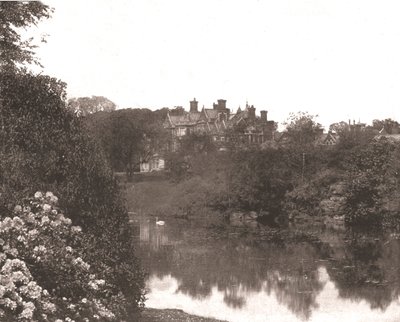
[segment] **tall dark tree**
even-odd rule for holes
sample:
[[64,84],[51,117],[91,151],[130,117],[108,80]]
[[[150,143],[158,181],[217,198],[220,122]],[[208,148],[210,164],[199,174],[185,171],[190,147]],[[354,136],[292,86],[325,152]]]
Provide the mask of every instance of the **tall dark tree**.
[[[75,224],[80,225],[85,233],[85,259],[94,264],[92,268],[103,272],[113,285],[115,294],[121,291],[128,301],[121,306],[121,319],[126,319],[127,310],[134,311],[142,299],[142,274],[134,254],[127,214],[119,195],[118,186],[101,152],[93,141],[83,131],[80,120],[66,109],[64,84],[47,76],[37,76],[27,73],[9,71],[0,73],[0,94],[2,105],[0,140],[2,144],[0,151],[0,216],[6,215],[17,199],[22,199],[38,190],[53,191],[60,197],[61,204]],[[108,262],[102,260],[106,258]]]
[[50,17],[52,10],[49,6],[37,1],[28,1],[24,2],[20,1],[8,1],[4,2],[0,2],[0,23],[1,27],[0,32],[0,66],[4,68],[5,67],[14,68],[26,63],[39,63],[34,54],[35,45],[33,44],[32,39],[24,39],[21,35],[21,29],[26,29],[37,24],[39,21]]
[[316,139],[323,129],[321,125],[316,121],[317,115],[312,115],[306,112],[299,112],[297,113],[291,113],[288,119],[284,124],[286,127],[286,133],[290,144],[303,148],[314,144]]
[[383,215],[386,210],[385,204],[389,196],[393,194],[396,182],[392,176],[393,172],[397,169],[392,167],[392,161],[396,154],[395,145],[384,138],[376,142],[374,142],[366,146],[358,146],[351,151],[346,163],[347,174],[346,179],[348,188],[346,204],[347,205],[346,220],[349,224],[366,225],[377,224],[381,223],[383,219]]
[[324,161],[320,158],[322,157],[321,150],[317,145],[317,140],[323,132],[323,128],[316,120],[317,116],[304,112],[300,112],[296,113],[291,113],[289,119],[284,123],[286,126],[285,134],[287,138],[285,145],[287,149],[284,149],[285,157],[284,159],[288,167],[292,170],[294,175],[299,181],[301,183],[310,178],[321,166]]
[[[51,8],[39,2],[0,2],[0,137],[0,217],[10,215],[16,200],[33,194],[36,190],[53,191],[60,197],[60,205],[70,217],[74,223],[80,225],[84,233],[83,258],[92,264],[93,271],[100,274],[110,281],[111,292],[105,296],[110,299],[118,297],[120,300],[114,302],[118,320],[128,320],[143,301],[143,275],[135,255],[126,211],[119,195],[118,186],[99,149],[83,130],[80,121],[66,107],[65,83],[51,77],[43,75],[34,75],[21,66],[38,62],[34,55],[32,42],[23,40],[20,32],[22,28],[27,28],[50,16]],[[57,289],[48,289],[52,296],[58,296],[64,285],[58,285]],[[32,273],[45,275],[40,265]]]
[[291,189],[290,170],[283,161],[282,151],[275,149],[268,149],[264,150],[250,150],[237,152],[232,155],[232,167],[230,171],[229,195],[233,205],[238,208],[250,210],[261,210],[275,212],[279,212],[283,198],[287,190]]
[[167,137],[162,126],[163,116],[163,112],[153,112],[147,109],[124,109],[114,111],[110,113],[100,112],[89,115],[83,119],[89,132],[101,145],[112,167],[116,171],[126,171],[129,178],[134,171],[138,170],[140,162],[148,160],[154,153],[160,153],[165,146],[165,141]]

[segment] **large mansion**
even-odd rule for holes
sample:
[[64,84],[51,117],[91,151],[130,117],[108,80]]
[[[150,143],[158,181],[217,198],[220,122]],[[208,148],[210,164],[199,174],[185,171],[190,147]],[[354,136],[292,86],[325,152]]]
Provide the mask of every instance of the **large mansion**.
[[[163,123],[164,130],[165,128],[169,134],[168,139],[168,144],[160,149],[156,153],[141,161],[140,168],[140,172],[151,172],[165,169],[164,157],[166,152],[176,152],[181,144],[183,138],[193,134],[199,134],[207,136],[211,139],[218,150],[222,151],[233,148],[245,148],[256,145],[262,148],[269,147],[285,146],[290,140],[287,132],[277,132],[276,122],[268,120],[268,113],[265,109],[260,111],[260,116],[256,115],[256,108],[252,105],[247,104],[243,110],[239,107],[234,113],[227,107],[226,100],[220,99],[210,108],[203,107],[199,110],[198,101],[194,98],[190,103],[189,112],[180,107],[169,111]],[[331,130],[326,134],[321,127],[315,134],[314,143],[315,145],[328,148],[336,145],[340,139],[339,134]],[[390,128],[390,134],[387,133],[384,128],[376,133],[376,138],[385,137],[392,140],[400,141],[400,127],[395,124]],[[367,131],[366,124],[353,121],[352,125],[349,120],[348,124],[343,122],[342,126],[348,131],[354,133]]]
[[273,139],[276,127],[274,121],[267,120],[267,111],[260,111],[260,117],[256,116],[256,108],[247,104],[244,110],[238,109],[236,113],[232,113],[226,105],[226,100],[220,99],[213,104],[213,108],[202,108],[199,112],[198,103],[195,98],[190,104],[190,109],[188,112],[183,110],[178,114],[174,114],[169,112],[164,123],[164,128],[169,129],[171,141],[170,150],[175,151],[179,144],[179,139],[184,136],[192,133],[196,133],[209,135],[212,139],[221,149],[225,147],[230,140],[233,130],[239,137],[240,143],[247,144],[260,144]]

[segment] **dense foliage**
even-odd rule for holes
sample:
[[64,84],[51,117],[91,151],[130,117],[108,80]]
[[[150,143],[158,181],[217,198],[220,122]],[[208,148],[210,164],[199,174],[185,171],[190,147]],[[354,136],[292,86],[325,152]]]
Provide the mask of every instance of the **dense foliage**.
[[[65,84],[57,79],[40,74],[33,74],[22,66],[36,61],[32,51],[34,47],[30,41],[23,41],[19,33],[20,28],[26,28],[49,16],[51,8],[39,2],[12,2],[0,4],[1,35],[2,49],[0,68],[0,218],[2,222],[2,246],[8,246],[13,250],[1,259],[5,274],[13,274],[14,268],[26,275],[22,281],[16,280],[16,287],[22,286],[21,282],[33,285],[35,298],[29,297],[26,290],[10,295],[14,289],[7,278],[1,279],[1,285],[12,288],[6,292],[1,291],[0,300],[5,316],[13,320],[20,318],[25,321],[36,320],[50,321],[60,316],[70,321],[75,318],[79,320],[97,315],[102,319],[101,311],[113,313],[108,317],[120,321],[132,319],[143,302],[144,276],[136,257],[128,222],[128,217],[119,193],[118,185],[102,151],[88,133],[80,120],[67,108]],[[37,189],[44,191],[54,191],[60,198],[60,207],[67,212],[70,219],[62,220],[59,210],[50,205],[49,201],[36,200],[25,201],[25,197],[33,195]],[[42,229],[40,238],[25,245],[22,238],[38,225],[37,230]],[[92,290],[97,277],[106,283],[106,288],[99,293]],[[39,251],[45,252],[39,261],[35,258],[35,245]],[[73,250],[71,257],[65,251],[69,245]],[[72,267],[71,264],[84,267],[82,272]],[[16,204],[21,205],[15,213],[11,214]],[[43,303],[50,303],[51,311],[45,308]],[[78,228],[68,228],[71,222]],[[7,298],[17,302],[17,308]],[[8,252],[9,248],[2,247],[2,251]],[[67,308],[70,303],[74,309]]]
[[285,165],[283,151],[276,149],[267,149],[262,151],[257,150],[237,152],[233,156],[233,165],[230,170],[229,177],[229,189],[228,193],[230,197],[232,205],[240,209],[276,212],[280,210],[281,206],[281,202],[286,192],[291,189],[291,181],[292,173],[290,168]]
[[395,153],[399,148],[396,144],[391,143],[384,139],[372,143],[365,147],[354,149],[346,162],[346,166],[348,175],[346,181],[348,185],[347,200],[347,208],[346,219],[348,223],[355,224],[378,224],[382,223],[383,215],[389,210],[385,205],[390,198],[394,197],[397,190],[396,176],[392,170]]
[[116,104],[110,100],[105,97],[101,96],[93,96],[91,97],[86,97],[72,98],[68,100],[68,108],[76,114],[80,116],[84,116],[98,112],[102,111],[109,112],[116,110]]
[[16,205],[13,212],[0,221],[0,316],[2,320],[33,321],[88,321],[94,319],[104,321],[112,321],[119,320],[123,298],[123,294],[114,294],[111,284],[103,278],[105,274],[97,270],[90,264],[98,264],[85,259],[84,240],[81,227],[72,225],[72,220],[65,216],[57,206],[58,198],[50,192],[45,193],[36,192],[34,198],[25,200],[21,205]]
[[[278,144],[247,147],[219,153],[213,143],[207,140],[207,136],[191,135],[182,138],[179,150],[169,155],[167,165],[178,192],[172,200],[178,200],[189,209],[193,206],[201,204],[205,207],[223,210],[235,209],[256,211],[260,214],[279,216],[285,215],[294,218],[299,215],[317,215],[344,216],[347,224],[376,228],[385,221],[397,218],[400,207],[398,189],[398,179],[400,171],[397,161],[400,151],[399,144],[389,138],[381,137],[376,127],[379,122],[375,120],[375,127],[340,122],[330,126],[340,138],[336,145],[324,146],[318,141],[322,133],[320,125],[315,121],[315,117],[305,113],[292,114],[282,140]],[[391,131],[396,132],[396,124],[385,119],[386,127],[392,126]],[[179,196],[187,194],[192,202],[185,203]]]
[[39,21],[50,17],[52,10],[50,7],[38,1],[14,2],[1,2],[0,3],[0,23],[1,27],[0,34],[0,44],[1,49],[0,54],[0,68],[13,68],[19,65],[27,63],[38,63],[33,51],[35,47],[32,43],[31,39],[23,39],[20,33],[20,29],[25,29],[33,25],[36,25]]
[[291,113],[288,119],[284,124],[286,125],[286,134],[288,138],[288,142],[293,148],[298,147],[304,149],[308,148],[311,146],[313,146],[318,134],[322,130],[322,126],[316,120],[317,116],[311,115],[305,112],[299,112],[297,113]]
[[96,263],[96,269],[105,273],[116,295],[122,291],[126,299],[125,313],[120,314],[127,316],[132,314],[143,299],[143,275],[135,256],[128,226],[128,218],[120,197],[117,183],[101,151],[85,132],[78,119],[66,109],[64,97],[65,93],[63,84],[47,76],[38,76],[27,73],[3,72],[1,76],[2,118],[3,131],[1,131],[2,148],[1,152],[1,205],[5,211],[25,196],[33,194],[35,189],[52,190],[62,197],[61,205],[69,214],[74,223],[80,225],[84,232],[86,258]]
[[166,136],[163,131],[162,126],[166,113],[162,110],[154,112],[147,109],[123,109],[111,112],[100,112],[89,115],[82,120],[95,140],[98,141],[114,171],[125,171],[130,178],[134,171],[138,171],[140,162],[148,160],[155,152],[159,152],[166,142]]

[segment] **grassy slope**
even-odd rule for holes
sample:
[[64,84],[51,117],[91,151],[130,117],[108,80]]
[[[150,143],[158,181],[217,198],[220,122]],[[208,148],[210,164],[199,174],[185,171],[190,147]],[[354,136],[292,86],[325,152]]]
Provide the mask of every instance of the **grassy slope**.
[[173,198],[174,184],[167,181],[143,181],[145,182],[131,183],[127,184],[125,191],[125,196],[127,204],[128,210],[141,214],[157,214],[163,209],[168,208]]

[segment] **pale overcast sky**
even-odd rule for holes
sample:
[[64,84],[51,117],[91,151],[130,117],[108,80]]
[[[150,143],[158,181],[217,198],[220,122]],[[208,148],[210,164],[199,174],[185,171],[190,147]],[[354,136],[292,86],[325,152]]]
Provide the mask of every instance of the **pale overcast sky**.
[[247,100],[259,110],[269,110],[269,118],[281,122],[292,112],[301,110],[320,115],[319,121],[325,125],[336,121],[352,119],[368,122],[375,118],[394,118],[400,121],[400,1],[336,0],[121,0],[66,1],[44,1],[55,8],[53,18],[39,25],[38,33],[48,33],[47,44],[43,44],[38,52],[47,73],[68,82],[69,96],[103,95],[114,101],[120,107],[147,107],[153,109],[180,105],[188,109],[190,100],[195,96],[201,106],[209,107],[219,98],[226,98],[228,107],[234,110],[245,105]]

